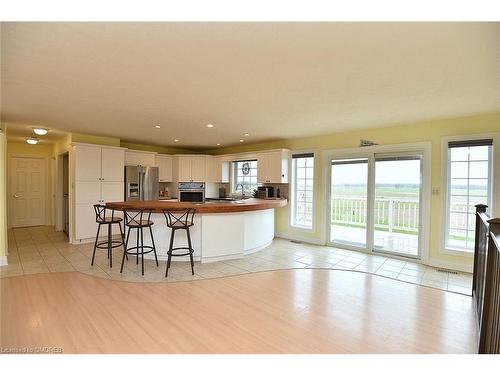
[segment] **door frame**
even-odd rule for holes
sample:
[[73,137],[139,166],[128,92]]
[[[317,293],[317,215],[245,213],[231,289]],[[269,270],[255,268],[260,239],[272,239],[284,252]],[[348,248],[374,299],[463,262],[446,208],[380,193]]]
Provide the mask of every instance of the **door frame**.
[[12,218],[13,210],[12,187],[13,159],[17,158],[32,159],[39,159],[43,160],[43,164],[44,174],[43,172],[44,180],[43,184],[45,192],[45,196],[43,200],[44,214],[44,223],[41,225],[48,225],[48,214],[49,216],[47,197],[49,190],[48,162],[48,158],[46,156],[27,154],[8,154],[8,181],[7,185],[8,203],[8,211],[7,220],[9,229],[13,227]]
[[[421,200],[421,229],[420,259],[416,260],[427,264],[429,260],[430,238],[431,204],[431,182],[432,142],[417,142],[413,143],[384,145],[378,145],[363,147],[357,147],[323,151],[323,209],[322,215],[324,236],[322,242],[328,244],[330,237],[329,215],[331,211],[331,204],[330,187],[331,175],[330,160],[333,158],[368,158],[374,159],[375,155],[380,153],[415,152],[422,153],[422,185],[421,189],[422,193]],[[386,255],[398,258],[409,259],[396,254],[389,254],[371,251],[368,242],[366,250],[361,248],[345,245],[334,244],[338,247],[374,254]],[[369,167],[368,199],[370,202],[374,193],[369,190],[373,189],[374,175]],[[367,233],[372,230],[368,226]],[[368,236],[369,239],[374,236]]]

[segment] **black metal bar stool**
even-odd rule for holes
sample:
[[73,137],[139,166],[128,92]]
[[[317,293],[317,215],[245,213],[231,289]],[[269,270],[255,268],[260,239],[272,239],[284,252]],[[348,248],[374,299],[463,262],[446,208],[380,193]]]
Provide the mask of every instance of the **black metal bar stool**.
[[[168,277],[168,271],[170,267],[172,256],[184,256],[189,255],[191,265],[192,275],[194,275],[194,265],[193,254],[194,250],[192,246],[190,233],[190,229],[194,224],[194,217],[197,209],[189,208],[191,209],[172,211],[164,209],[163,212],[165,216],[168,227],[171,228],[170,245],[167,253],[168,257],[165,277]],[[174,241],[175,231],[180,229],[186,230],[186,232],[188,243],[188,247],[173,247]],[[177,250],[186,250],[188,251],[178,254],[173,254]]]
[[[125,248],[122,259],[120,272],[122,274],[125,257],[128,259],[127,254],[136,255],[136,264],[138,264],[140,254],[141,256],[142,275],[144,275],[144,254],[153,252],[155,257],[157,268],[159,265],[154,240],[152,230],[152,226],[154,223],[151,219],[152,210],[148,209],[142,209],[131,212],[129,211],[124,211],[125,217],[125,226],[128,227],[127,235],[124,248]],[[137,229],[137,233],[136,246],[127,248],[131,229]],[[149,228],[152,244],[152,246],[144,245],[144,240],[143,229],[145,228]],[[148,251],[144,251],[144,249],[149,249]]]
[[[122,246],[126,248],[124,236],[124,233],[122,229],[121,223],[123,219],[115,215],[114,209],[105,208],[107,206],[100,204],[93,205],[96,216],[96,222],[98,226],[94,247],[91,264],[93,266],[95,255],[97,249],[107,249],[107,255],[109,260],[109,264],[112,269],[112,249],[117,247]],[[118,223],[120,231],[120,240],[112,240],[112,225]],[[108,230],[107,239],[103,241],[98,241],[99,236],[102,225],[108,225]],[[108,216],[109,211],[111,211],[111,216]]]

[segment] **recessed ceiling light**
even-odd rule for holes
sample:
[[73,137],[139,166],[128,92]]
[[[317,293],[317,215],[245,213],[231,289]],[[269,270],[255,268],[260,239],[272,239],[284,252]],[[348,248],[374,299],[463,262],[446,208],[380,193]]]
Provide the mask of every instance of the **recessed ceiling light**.
[[217,146],[221,146],[221,144],[219,143],[217,143]]
[[245,133],[244,136],[247,137],[249,136],[249,133]]
[[179,139],[174,139],[174,142],[179,142]]
[[33,128],[34,133],[38,135],[43,136],[47,134],[48,132],[48,130],[43,128]]
[[207,124],[206,127],[208,128],[212,128],[215,126],[212,124]]
[[155,127],[156,129],[160,129],[162,127],[160,125],[156,125]]
[[244,140],[242,139],[240,139],[239,142],[244,142]]
[[31,145],[34,145],[38,143],[40,141],[36,138],[32,137],[28,138],[26,138],[26,142]]

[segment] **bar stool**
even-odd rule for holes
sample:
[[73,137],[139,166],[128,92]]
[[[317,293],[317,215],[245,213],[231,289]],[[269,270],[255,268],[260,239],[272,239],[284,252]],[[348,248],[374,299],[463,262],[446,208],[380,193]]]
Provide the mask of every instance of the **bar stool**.
[[[194,250],[192,247],[190,232],[190,227],[194,226],[194,217],[197,209],[190,208],[184,210],[170,211],[166,209],[162,210],[165,216],[168,228],[171,228],[170,245],[167,253],[168,257],[165,277],[168,277],[168,271],[170,267],[172,256],[184,256],[189,255],[191,265],[192,275],[194,275],[194,265],[193,254]],[[188,243],[188,247],[173,247],[174,241],[175,231],[181,229],[186,231]],[[186,250],[188,251],[178,254],[173,254],[177,250]]]
[[[125,248],[122,259],[120,274],[123,271],[124,261],[128,254],[132,255],[136,254],[136,264],[138,264],[140,253],[141,257],[142,275],[144,275],[144,254],[153,252],[155,257],[157,268],[159,265],[154,240],[152,230],[152,226],[154,223],[151,219],[152,209],[140,209],[132,212],[128,211],[125,211],[125,226],[128,227],[127,235],[124,248]],[[137,229],[137,235],[136,246],[127,248],[131,229]],[[145,228],[149,228],[152,244],[152,246],[144,245],[144,240],[143,229]],[[149,249],[148,251],[144,251],[144,249]]]
[[[96,222],[98,226],[94,247],[91,264],[93,266],[95,255],[97,249],[107,249],[107,254],[109,261],[110,268],[112,268],[112,249],[116,247],[122,246],[126,248],[125,244],[124,235],[121,224],[123,218],[115,216],[114,209],[105,208],[107,206],[100,204],[93,205],[96,216]],[[121,240],[112,240],[112,224],[118,224],[119,226],[121,237],[120,235]],[[102,225],[108,225],[107,232],[108,232],[107,239],[103,241],[98,241],[100,231]],[[111,211],[111,216],[108,216],[109,211]]]

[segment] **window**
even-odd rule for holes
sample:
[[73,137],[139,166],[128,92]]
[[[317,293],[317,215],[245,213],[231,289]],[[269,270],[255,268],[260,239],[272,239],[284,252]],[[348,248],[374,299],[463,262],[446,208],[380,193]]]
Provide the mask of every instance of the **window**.
[[313,201],[314,179],[314,153],[308,153],[306,154],[296,154],[292,155],[292,176],[291,213],[291,225],[307,229],[313,229]]
[[447,225],[445,245],[446,248],[472,252],[474,248],[475,232],[475,204],[485,204],[491,207],[491,189],[492,139],[483,140],[448,142],[448,168],[447,207]]
[[245,195],[253,195],[254,190],[257,190],[257,160],[248,160],[244,161],[235,161],[232,163],[233,167],[233,187],[232,189],[233,193],[241,193],[241,185],[243,185],[243,190]]

